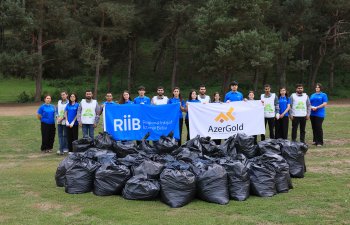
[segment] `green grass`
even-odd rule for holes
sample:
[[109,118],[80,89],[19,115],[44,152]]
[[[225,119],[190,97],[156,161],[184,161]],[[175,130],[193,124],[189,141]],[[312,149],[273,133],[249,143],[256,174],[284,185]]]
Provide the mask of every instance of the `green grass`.
[[[0,211],[0,224],[166,224],[350,224],[350,143],[348,139],[350,135],[350,117],[349,113],[350,107],[333,107],[328,109],[328,116],[324,122],[325,138],[325,148],[319,148],[311,147],[306,156],[307,167],[308,171],[304,179],[293,179],[294,188],[289,193],[279,194],[271,198],[261,198],[252,196],[243,202],[230,201],[228,205],[223,206],[196,200],[179,209],[172,209],[158,200],[154,201],[135,201],[125,200],[120,196],[98,197],[90,193],[78,195],[70,195],[65,193],[63,188],[56,187],[54,179],[55,170],[62,158],[53,154],[39,154],[40,138],[39,123],[33,116],[19,117],[0,117]],[[307,139],[310,144],[311,135],[310,124],[307,128]],[[57,150],[57,138],[54,146]]]

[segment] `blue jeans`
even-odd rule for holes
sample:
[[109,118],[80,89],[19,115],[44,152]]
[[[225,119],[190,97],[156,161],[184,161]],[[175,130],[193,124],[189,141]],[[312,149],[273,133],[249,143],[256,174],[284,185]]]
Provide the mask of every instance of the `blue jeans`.
[[92,124],[82,124],[82,127],[83,137],[92,137],[90,138],[94,139],[94,125]]
[[66,125],[64,125],[58,124],[57,127],[58,131],[59,147],[60,152],[64,152],[62,151],[66,150],[68,151],[67,134],[67,129]]

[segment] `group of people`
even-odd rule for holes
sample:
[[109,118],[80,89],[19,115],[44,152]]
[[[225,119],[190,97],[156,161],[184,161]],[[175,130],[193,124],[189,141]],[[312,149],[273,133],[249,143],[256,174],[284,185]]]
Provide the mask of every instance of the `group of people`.
[[[226,103],[238,101],[248,101],[255,100],[254,91],[250,91],[246,99],[238,90],[238,82],[235,81],[230,84],[230,90],[225,96],[223,102],[219,92],[215,92],[212,97],[206,94],[206,89],[205,85],[200,85],[198,92],[194,89],[190,90],[187,101],[183,98],[179,87],[173,88],[171,99],[164,95],[165,89],[161,85],[157,89],[157,95],[152,98],[145,96],[146,90],[144,86],[138,87],[138,96],[132,100],[129,91],[125,90],[122,94],[119,101],[114,101],[112,93],[108,92],[105,97],[106,101],[99,105],[97,100],[93,99],[93,94],[91,90],[86,90],[85,94],[85,98],[78,102],[78,96],[74,93],[69,94],[65,91],[61,91],[61,97],[56,106],[51,104],[52,99],[50,95],[45,95],[44,102],[39,108],[37,112],[37,116],[41,123],[42,142],[41,147],[41,152],[52,152],[57,124],[59,147],[57,154],[64,154],[72,151],[72,142],[78,139],[78,127],[82,128],[83,136],[94,138],[94,130],[99,122],[100,117],[106,104],[151,104],[155,105],[174,104],[179,104],[179,123],[180,137],[178,141],[180,146],[182,142],[182,132],[184,120],[187,130],[187,140],[189,140],[189,125],[188,102],[205,103]],[[302,84],[296,85],[296,92],[289,96],[286,88],[280,88],[278,95],[272,93],[270,85],[266,84],[264,87],[264,93],[259,97],[264,107],[265,127],[268,123],[270,138],[280,138],[287,139],[288,135],[289,117],[292,121],[292,141],[296,140],[298,127],[300,126],[300,141],[305,143],[305,131],[306,121],[311,119],[314,145],[323,146],[323,134],[322,125],[325,115],[325,107],[328,101],[327,95],[321,91],[322,85],[318,83],[316,86],[316,92],[309,97],[304,91]],[[221,140],[214,140],[217,144],[221,144]],[[265,140],[265,135],[261,135],[261,139]],[[183,118],[183,113],[187,114]]]

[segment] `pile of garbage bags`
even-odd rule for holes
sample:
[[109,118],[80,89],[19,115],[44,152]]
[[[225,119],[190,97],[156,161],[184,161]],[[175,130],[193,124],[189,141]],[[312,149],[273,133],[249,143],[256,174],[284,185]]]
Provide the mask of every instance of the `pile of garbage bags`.
[[126,199],[135,200],[150,200],[159,199],[171,207],[182,207],[196,198],[209,202],[223,205],[228,203],[230,199],[238,201],[244,201],[251,195],[263,197],[270,197],[280,193],[285,193],[293,188],[291,177],[302,178],[306,170],[304,155],[308,149],[307,144],[280,139],[270,139],[254,144],[254,137],[243,134],[233,135],[222,144],[218,145],[208,137],[196,137],[188,141],[179,148],[172,133],[167,136],[162,136],[159,141],[151,145],[147,140],[148,134],[137,147],[133,142],[117,142],[107,133],[101,133],[93,140],[85,138],[73,142],[73,148],[75,152],[69,154],[59,165],[55,174],[56,186],[65,188],[65,193],[76,194],[91,192],[98,196],[121,195]]

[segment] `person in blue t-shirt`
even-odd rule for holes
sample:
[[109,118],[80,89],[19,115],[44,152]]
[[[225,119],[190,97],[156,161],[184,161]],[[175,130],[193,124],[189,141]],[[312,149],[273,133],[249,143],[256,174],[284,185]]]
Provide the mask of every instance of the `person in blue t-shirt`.
[[78,127],[77,114],[79,106],[78,99],[77,95],[75,93],[71,93],[69,97],[69,102],[65,109],[65,114],[67,130],[67,136],[68,148],[69,152],[73,152],[72,142],[78,139]]
[[131,98],[130,96],[130,92],[128,90],[124,90],[122,94],[118,103],[121,104],[134,104],[134,103]]
[[182,136],[183,120],[183,116],[182,112],[184,112],[186,107],[185,102],[182,98],[179,87],[174,87],[172,91],[173,95],[171,96],[173,97],[168,100],[168,104],[179,104],[179,135],[180,137],[178,141],[178,146],[181,146]]
[[146,96],[145,95],[146,91],[144,86],[140,86],[138,89],[138,92],[139,96],[134,99],[134,104],[151,104],[150,98]]
[[185,122],[187,129],[187,142],[190,138],[189,121],[188,104],[188,102],[201,103],[201,101],[197,99],[197,94],[196,90],[192,89],[189,94],[188,101],[186,102],[186,106],[185,110],[187,113],[186,112]]
[[280,119],[276,120],[275,137],[277,140],[278,138],[287,139],[288,137],[289,117],[290,103],[290,98],[288,97],[288,93],[285,87],[281,87],[279,91],[279,99],[278,97],[279,105],[279,118]]
[[326,111],[325,108],[327,104],[328,100],[328,98],[327,94],[326,94],[321,91],[323,86],[319,83],[317,83],[315,87],[316,92],[315,93],[311,95],[310,99],[311,107],[311,112],[310,117],[312,126],[313,134],[313,144],[319,147],[323,146],[324,142],[323,141],[323,131],[322,124],[326,115]]
[[107,92],[105,97],[106,101],[102,103],[102,105],[100,107],[100,115],[103,113],[104,107],[106,104],[115,104],[117,103],[113,101],[113,96],[111,92]]
[[37,112],[37,117],[41,122],[41,134],[42,138],[41,151],[44,153],[52,152],[55,136],[55,106],[50,103],[52,99],[50,95],[46,95],[44,98],[45,103],[40,106]]
[[232,90],[227,93],[226,93],[225,97],[224,102],[230,102],[239,101],[243,101],[243,97],[242,93],[238,91],[238,82],[234,81],[230,83],[230,88]]

